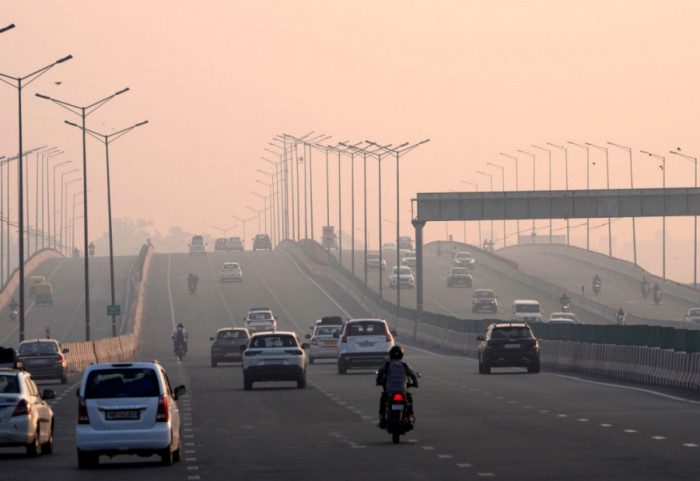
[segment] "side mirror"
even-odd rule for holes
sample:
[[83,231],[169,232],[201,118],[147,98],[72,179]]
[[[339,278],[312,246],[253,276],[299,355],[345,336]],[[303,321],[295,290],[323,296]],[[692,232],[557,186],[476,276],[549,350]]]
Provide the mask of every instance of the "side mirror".
[[310,345],[308,343],[304,343],[301,345],[302,349],[310,349]]
[[306,334],[304,337],[306,338],[304,339],[310,339],[311,337],[311,335],[310,334]]
[[210,337],[209,339],[210,341],[214,341],[216,339],[214,337]]
[[482,335],[478,335],[480,336],[477,336],[476,340],[480,341],[484,341],[485,339],[486,338]]
[[49,389],[45,389],[42,394],[41,397],[43,399],[53,399],[57,396],[56,395],[55,391]]
[[180,385],[175,388],[173,392],[173,398],[178,401],[179,396],[186,394],[186,389],[185,385]]
[[62,351],[63,354],[64,352],[64,354],[69,352],[69,349],[68,348],[64,348]]

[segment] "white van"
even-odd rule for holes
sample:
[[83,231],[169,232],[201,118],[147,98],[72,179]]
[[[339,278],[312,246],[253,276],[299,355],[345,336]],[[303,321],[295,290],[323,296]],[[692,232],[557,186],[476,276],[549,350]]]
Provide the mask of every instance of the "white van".
[[514,300],[512,304],[511,316],[511,320],[515,322],[542,322],[543,315],[540,303],[536,300]]

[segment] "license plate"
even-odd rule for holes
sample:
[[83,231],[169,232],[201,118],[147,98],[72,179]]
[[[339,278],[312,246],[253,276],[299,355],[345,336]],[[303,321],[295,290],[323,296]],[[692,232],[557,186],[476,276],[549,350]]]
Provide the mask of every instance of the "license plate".
[[264,363],[264,365],[268,366],[273,365],[282,365],[284,361],[280,360],[265,360]]
[[34,365],[45,365],[50,363],[52,361],[49,359],[34,359],[29,361],[29,364]]
[[505,348],[508,349],[518,349],[522,346],[519,344],[505,344]]
[[373,342],[367,341],[363,341],[365,342],[358,342],[358,346],[361,347],[373,347],[375,343]]
[[139,420],[140,416],[140,410],[114,410],[112,411],[105,411],[105,420]]
[[402,404],[392,404],[391,408],[392,410],[396,410],[401,411],[399,410],[404,410],[404,405]]
[[324,341],[323,344],[323,346],[337,346],[337,342],[335,341]]

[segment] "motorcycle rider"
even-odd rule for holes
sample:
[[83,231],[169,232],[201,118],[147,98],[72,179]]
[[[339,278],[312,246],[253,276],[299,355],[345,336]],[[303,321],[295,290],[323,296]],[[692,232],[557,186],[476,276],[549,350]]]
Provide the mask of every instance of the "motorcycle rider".
[[616,320],[618,324],[624,324],[626,316],[626,314],[622,307],[621,306],[617,312],[616,319]]
[[438,256],[441,256],[442,254],[442,247],[440,241],[438,241],[437,246],[437,252]]
[[178,343],[184,343],[184,352],[186,353],[188,349],[188,333],[186,329],[185,330],[184,325],[181,321],[177,326],[176,330],[171,335],[173,342],[173,351],[177,353],[177,347]]
[[653,290],[654,300],[659,299],[660,301],[661,295],[661,290],[658,284],[659,283],[655,283]]
[[404,350],[401,346],[395,345],[390,349],[389,354],[390,360],[384,363],[377,373],[376,380],[376,385],[384,388],[380,398],[379,409],[379,420],[378,427],[382,429],[386,428],[386,403],[391,393],[403,393],[408,402],[409,416],[411,419],[413,415],[413,408],[412,397],[407,390],[407,383],[409,378],[413,386],[418,387],[418,377],[415,371],[407,364],[403,362]]
[[188,288],[191,284],[192,285],[194,286],[194,290],[196,290],[199,278],[198,277],[198,276],[192,273],[189,273],[188,276]]
[[602,287],[602,284],[600,276],[596,273],[593,278],[592,285],[594,294],[597,288],[599,292]]
[[641,282],[641,287],[643,296],[645,297],[648,295],[649,291],[649,282],[646,277],[647,276],[644,276]]
[[9,304],[10,312],[10,319],[13,320],[17,317],[19,305],[13,296]]
[[566,306],[570,305],[570,299],[567,294],[565,291],[560,299],[560,303],[563,309]]

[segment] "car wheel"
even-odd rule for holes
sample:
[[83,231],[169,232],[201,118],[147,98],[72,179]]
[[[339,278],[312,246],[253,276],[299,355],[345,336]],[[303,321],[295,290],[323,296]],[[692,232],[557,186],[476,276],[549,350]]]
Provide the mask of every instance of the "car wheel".
[[173,453],[173,460],[175,463],[180,462],[181,458],[182,447],[182,443],[181,439],[182,439],[181,433],[178,437],[178,444],[177,448]]
[[33,438],[30,442],[26,444],[26,453],[28,457],[34,457],[38,456],[40,448],[40,436],[39,429],[38,427]]
[[540,363],[539,359],[535,361],[528,366],[528,372],[531,373],[539,373],[540,371]]
[[53,453],[54,443],[54,433],[53,420],[51,426],[48,440],[45,443],[41,444],[41,453],[44,454],[51,454]]
[[253,384],[252,380],[248,379],[250,378],[244,374],[244,390],[251,390],[252,388],[252,384]]
[[82,451],[78,449],[77,453],[78,457],[78,466],[80,469],[91,468],[97,466],[99,462],[99,454],[91,453]]
[[217,363],[218,364],[216,360],[212,358],[211,361],[211,366],[213,367],[217,367]]
[[161,460],[161,465],[166,466],[172,466],[174,459],[173,451],[171,450],[171,446],[167,446],[160,454]]
[[301,389],[306,387],[306,373],[303,373],[297,381],[297,386],[300,390]]
[[485,361],[483,361],[482,366],[483,370],[483,374],[490,374],[491,372],[491,366]]
[[347,367],[345,363],[342,359],[339,359],[338,362],[337,366],[338,372],[339,374],[343,375],[347,374]]

